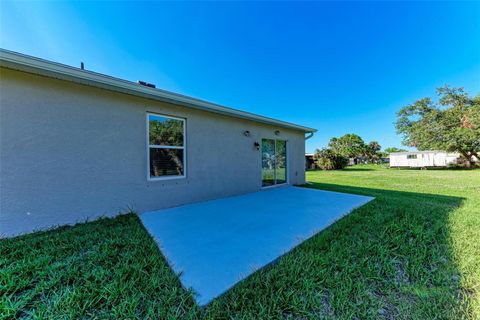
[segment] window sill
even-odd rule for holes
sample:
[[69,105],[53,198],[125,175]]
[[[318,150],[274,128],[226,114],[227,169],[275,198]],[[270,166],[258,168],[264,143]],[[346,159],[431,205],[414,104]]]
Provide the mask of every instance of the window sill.
[[177,180],[186,179],[186,175],[182,175],[184,176],[174,176],[156,177],[155,178],[149,177],[148,176],[147,181],[151,182],[160,181]]

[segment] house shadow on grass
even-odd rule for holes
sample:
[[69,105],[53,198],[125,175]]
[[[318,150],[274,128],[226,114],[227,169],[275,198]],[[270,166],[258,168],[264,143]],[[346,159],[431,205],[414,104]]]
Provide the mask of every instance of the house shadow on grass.
[[375,200],[359,208],[281,257],[276,263],[258,271],[211,304],[207,310],[207,314],[225,316],[237,313],[247,317],[260,314],[264,316],[278,316],[277,311],[283,318],[372,319],[421,319],[444,318],[448,319],[465,317],[468,294],[462,291],[459,273],[454,263],[449,231],[449,215],[462,204],[464,199],[460,197],[376,189],[323,183],[312,183],[306,187],[346,193],[374,196]]

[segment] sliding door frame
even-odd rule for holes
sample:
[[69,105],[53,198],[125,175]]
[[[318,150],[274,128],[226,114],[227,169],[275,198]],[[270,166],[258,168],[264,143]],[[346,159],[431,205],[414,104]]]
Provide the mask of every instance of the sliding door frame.
[[[266,138],[261,138],[260,155],[260,170],[261,188],[263,189],[279,187],[284,186],[290,184],[290,173],[289,175],[290,166],[289,147],[288,140],[284,139]],[[263,167],[263,153],[262,149],[263,145],[263,140],[274,140],[274,148],[275,158],[277,158],[277,141],[285,141],[285,155],[286,159],[285,164],[285,182],[281,183],[277,183],[276,166],[276,159],[275,159],[274,172],[274,184],[265,186],[263,186],[263,171],[262,173]]]

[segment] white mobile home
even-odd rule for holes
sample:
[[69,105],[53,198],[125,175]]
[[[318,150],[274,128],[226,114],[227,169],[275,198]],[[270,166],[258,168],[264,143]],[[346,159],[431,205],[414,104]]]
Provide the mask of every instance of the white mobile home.
[[425,167],[445,167],[449,165],[456,164],[459,157],[459,153],[450,153],[443,151],[417,151],[413,152],[398,152],[390,154],[390,167],[416,167],[420,168]]
[[287,184],[303,184],[305,180],[305,134],[311,135],[315,129],[265,117],[154,88],[144,83],[136,83],[0,49],[0,236],[10,236],[56,225],[70,224],[103,216],[110,216],[132,209],[140,213],[200,201],[257,191],[265,187]]

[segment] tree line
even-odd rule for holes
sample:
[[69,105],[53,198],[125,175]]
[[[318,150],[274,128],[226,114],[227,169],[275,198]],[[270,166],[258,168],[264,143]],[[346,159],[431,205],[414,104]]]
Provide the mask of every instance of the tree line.
[[[429,150],[441,150],[449,152],[457,152],[461,154],[466,166],[471,168],[479,158],[480,150],[480,94],[471,98],[463,88],[453,88],[446,86],[437,89],[438,98],[436,102],[428,96],[402,108],[397,114],[397,120],[395,124],[398,134],[402,135],[403,145],[416,148],[420,151]],[[366,142],[358,135],[352,133],[336,138],[331,138],[326,148],[315,151],[314,158],[317,166],[324,170],[343,169],[351,160],[355,161],[359,159],[364,162],[377,163],[391,152],[399,152],[407,150],[396,148],[386,148],[382,153],[380,144],[376,141]]]
[[403,145],[414,147],[421,151],[426,150],[442,150],[450,152],[457,152],[461,154],[467,166],[474,165],[475,160],[479,158],[480,148],[480,93],[471,98],[463,88],[453,88],[445,86],[437,89],[438,100],[434,101],[428,97],[418,100],[412,104],[401,109],[397,114],[397,119],[396,126],[397,132],[403,136]]
[[317,149],[314,155],[314,159],[318,167],[324,170],[328,170],[341,169],[348,165],[350,159],[355,162],[359,161],[359,159],[364,162],[375,163],[379,162],[383,154],[380,152],[381,148],[380,144],[376,141],[372,141],[366,144],[361,137],[353,133],[349,133],[338,138],[334,137],[329,140],[328,147],[321,150]]

